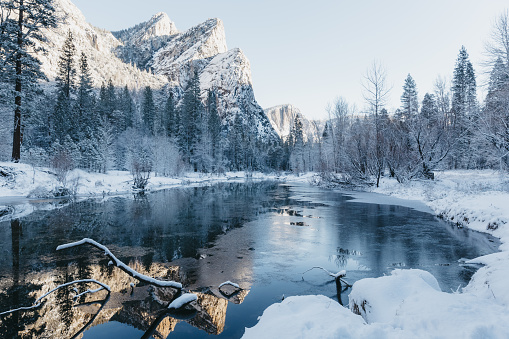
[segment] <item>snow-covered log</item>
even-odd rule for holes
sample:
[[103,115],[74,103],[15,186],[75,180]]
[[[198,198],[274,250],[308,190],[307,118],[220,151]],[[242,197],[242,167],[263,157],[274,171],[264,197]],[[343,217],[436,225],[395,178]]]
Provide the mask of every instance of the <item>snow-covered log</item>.
[[127,265],[115,257],[107,247],[99,243],[92,239],[88,238],[85,238],[79,241],[58,246],[56,250],[68,249],[66,248],[76,247],[85,244],[89,244],[99,249],[104,251],[104,254],[110,258],[115,265],[131,276],[143,282],[160,287],[171,287],[179,289],[182,289],[182,284],[174,281],[166,281],[158,280],[140,273],[131,268]]
[[230,285],[238,289],[240,289],[239,285],[230,281],[228,281],[221,283],[218,287],[218,288],[222,288],[221,287],[226,285]]
[[196,294],[190,293],[186,293],[177,298],[169,304],[168,309],[178,309],[193,301],[195,301],[198,299]]
[[22,307],[0,313],[0,316],[6,314],[22,310],[28,310],[36,308],[42,305],[41,300],[59,289],[73,284],[82,283],[95,283],[101,286],[100,288],[93,290],[88,290],[74,297],[75,298],[84,294],[89,293],[95,293],[104,289],[110,293],[111,290],[109,286],[105,284],[94,279],[81,279],[83,280],[78,280],[62,284],[56,287],[44,294],[36,300],[32,306]]

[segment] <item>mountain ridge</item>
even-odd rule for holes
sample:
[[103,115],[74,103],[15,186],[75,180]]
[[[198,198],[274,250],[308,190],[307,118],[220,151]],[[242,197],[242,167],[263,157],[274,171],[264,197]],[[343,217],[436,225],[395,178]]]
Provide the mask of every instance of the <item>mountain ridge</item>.
[[68,31],[72,32],[78,55],[83,52],[88,56],[93,83],[96,88],[110,79],[117,88],[125,86],[138,91],[147,86],[157,89],[171,89],[176,95],[177,101],[181,100],[184,91],[195,70],[199,72],[201,95],[203,102],[209,90],[218,91],[218,108],[223,124],[231,124],[238,114],[245,121],[254,119],[260,137],[267,141],[276,141],[278,138],[263,110],[256,101],[252,82],[250,64],[247,58],[240,49],[228,50],[226,40],[223,22],[217,18],[207,20],[183,32],[179,31],[167,14],[160,12],[152,16],[149,20],[123,30],[112,32],[97,28],[88,23],[79,9],[69,0],[55,0],[55,5],[61,25],[54,31],[45,30],[49,41],[43,46],[49,53],[40,56],[43,71],[52,82],[56,78],[59,58],[62,46]]

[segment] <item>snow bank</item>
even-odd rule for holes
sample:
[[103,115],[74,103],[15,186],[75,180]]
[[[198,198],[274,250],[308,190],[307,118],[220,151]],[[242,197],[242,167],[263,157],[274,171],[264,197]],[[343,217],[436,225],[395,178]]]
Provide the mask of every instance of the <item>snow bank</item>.
[[349,303],[351,311],[362,316],[366,322],[370,323],[377,322],[389,322],[398,312],[398,310],[403,301],[410,296],[430,291],[441,291],[438,283],[434,276],[428,272],[416,269],[402,270],[397,270],[391,271],[391,276],[386,276],[378,278],[368,278],[360,280],[355,283],[349,296]]
[[254,327],[246,329],[243,338],[279,337],[284,338],[507,338],[509,331],[509,313],[507,307],[495,304],[491,300],[468,293],[445,293],[440,291],[437,281],[430,273],[420,270],[394,270],[392,275],[378,278],[362,279],[355,283],[350,296],[350,306],[352,310],[359,311],[362,315],[358,315],[343,307],[330,298],[318,295],[289,297],[282,302],[269,306],[264,312],[259,321]]
[[435,214],[462,227],[466,227],[478,231],[490,233],[499,238],[505,243],[504,238],[509,239],[509,175],[491,170],[458,170],[452,171],[436,172],[435,181],[425,180],[418,180],[400,184],[395,179],[385,178],[381,180],[380,187],[373,188],[373,192],[389,195],[404,199],[421,201],[428,205]]
[[387,324],[394,328],[399,328],[409,333],[409,337],[462,338],[507,338],[509,331],[509,313],[507,307],[493,303],[492,300],[483,298],[471,293],[447,293],[441,292],[434,277],[427,272],[420,270],[394,270],[390,276],[378,278],[360,280],[354,284],[350,297],[350,309],[359,311],[368,324],[383,323]]
[[382,324],[375,324],[367,327],[362,317],[354,314],[335,301],[322,295],[315,296],[296,296],[287,298],[280,303],[273,304],[266,309],[257,324],[251,328],[247,328],[242,338],[246,339],[271,338],[319,338],[324,339],[331,338],[382,338],[390,336],[392,338],[405,338],[401,330],[391,328]]

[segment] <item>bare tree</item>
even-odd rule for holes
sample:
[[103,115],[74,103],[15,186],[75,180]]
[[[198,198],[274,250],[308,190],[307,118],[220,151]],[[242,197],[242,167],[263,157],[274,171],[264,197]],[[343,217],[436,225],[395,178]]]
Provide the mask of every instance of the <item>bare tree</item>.
[[385,69],[380,62],[374,61],[370,67],[368,68],[361,84],[363,89],[363,95],[364,99],[368,105],[369,109],[368,113],[372,114],[376,117],[379,115],[381,110],[387,102],[389,93],[392,87],[387,84],[387,77]]
[[497,18],[493,25],[492,31],[490,35],[490,39],[485,45],[486,53],[489,59],[488,63],[490,70],[498,58],[501,58],[506,65],[509,65],[509,11],[507,10]]
[[374,61],[372,65],[367,70],[362,83],[364,99],[368,105],[368,112],[371,116],[371,120],[374,125],[374,138],[370,153],[371,162],[373,165],[371,169],[372,174],[376,176],[376,185],[379,186],[380,179],[385,166],[384,143],[384,134],[382,110],[388,99],[391,88],[387,83],[386,71],[380,62]]

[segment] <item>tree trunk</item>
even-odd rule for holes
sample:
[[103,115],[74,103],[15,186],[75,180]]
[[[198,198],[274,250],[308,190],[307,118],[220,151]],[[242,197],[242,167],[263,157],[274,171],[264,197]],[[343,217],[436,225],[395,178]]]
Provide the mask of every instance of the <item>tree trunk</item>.
[[21,139],[22,139],[21,128],[21,109],[22,99],[21,95],[22,89],[22,84],[21,80],[22,72],[22,56],[21,52],[23,45],[23,13],[24,15],[23,6],[23,0],[20,0],[18,23],[17,42],[17,46],[18,50],[16,56],[16,62],[15,69],[16,73],[15,88],[15,102],[14,123],[12,157],[12,161],[17,163],[20,159]]

